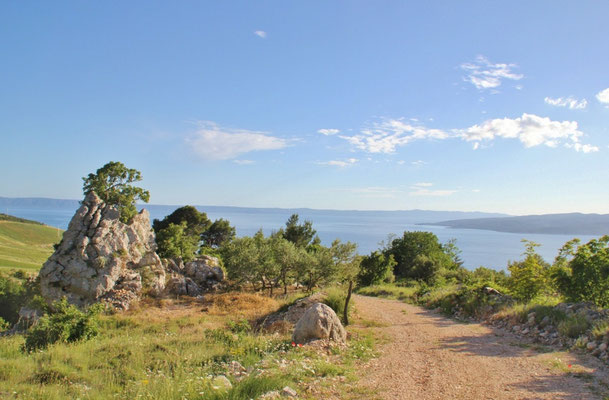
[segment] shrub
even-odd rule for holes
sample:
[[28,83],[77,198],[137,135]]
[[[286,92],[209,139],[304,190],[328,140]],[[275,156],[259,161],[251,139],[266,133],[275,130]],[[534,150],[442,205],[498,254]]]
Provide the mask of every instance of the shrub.
[[507,268],[510,272],[509,286],[514,297],[525,302],[528,302],[538,295],[547,287],[546,274],[550,265],[546,263],[540,255],[535,252],[535,248],[540,245],[523,239],[526,249],[525,254],[526,258],[522,261],[510,263]]
[[252,328],[248,320],[246,319],[242,319],[237,321],[232,321],[232,320],[227,322],[227,326],[230,331],[234,333],[246,333],[252,330]]
[[590,328],[590,324],[588,320],[584,317],[580,315],[576,315],[568,317],[558,324],[558,330],[561,335],[573,338],[577,338],[584,333]]
[[[346,290],[343,290],[337,287],[331,287],[326,290],[326,296],[323,300],[323,303],[327,305],[334,310],[344,324],[343,318],[343,314],[346,297]],[[348,315],[350,315],[352,311],[352,303],[350,303],[348,309]]]
[[[561,293],[565,295],[569,301],[577,302],[586,301],[590,301],[601,307],[609,307],[609,234],[596,240],[592,240],[586,244],[579,246],[570,261],[561,263],[554,269],[554,278]],[[564,247],[573,246],[578,242],[570,241]]]
[[97,317],[103,308],[102,304],[96,304],[90,307],[84,312],[79,310],[76,306],[69,304],[65,298],[54,303],[52,307],[54,311],[49,314],[45,314],[26,334],[23,350],[29,352],[39,349],[44,349],[49,345],[58,342],[66,343],[90,339],[98,334],[98,321]]
[[19,317],[19,310],[21,306],[23,306],[26,300],[25,295],[25,289],[19,281],[8,277],[0,277],[0,317],[8,323],[15,324]]
[[7,330],[9,328],[10,324],[0,317],[0,332]]
[[367,256],[363,257],[360,266],[360,271],[357,277],[358,284],[361,286],[366,286],[375,285],[384,282],[392,282],[396,279],[393,273],[393,269],[396,264],[393,255],[386,256],[380,252],[376,251]]

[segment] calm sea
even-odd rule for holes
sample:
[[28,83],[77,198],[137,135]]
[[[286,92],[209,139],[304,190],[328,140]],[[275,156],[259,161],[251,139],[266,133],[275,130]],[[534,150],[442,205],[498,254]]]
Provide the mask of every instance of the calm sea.
[[[442,243],[455,238],[461,253],[465,268],[473,269],[482,266],[498,270],[506,269],[508,261],[520,260],[523,249],[522,238],[542,244],[538,251],[547,261],[551,262],[563,244],[575,236],[569,235],[525,234],[506,233],[480,230],[455,229],[446,227],[418,225],[418,223],[435,222],[449,218],[437,216],[435,221],[428,216],[423,220],[407,213],[383,211],[339,211],[300,209],[296,210],[245,208],[211,206],[209,207],[198,207],[201,211],[205,211],[210,219],[226,218],[236,227],[238,236],[250,236],[260,229],[268,234],[281,228],[292,213],[298,213],[301,221],[310,220],[324,244],[328,245],[335,239],[357,243],[359,254],[367,254],[379,248],[379,243],[387,238],[389,234],[401,235],[404,231],[429,231],[437,235]],[[73,207],[15,208],[4,208],[0,211],[23,218],[39,221],[65,230],[78,205]],[[177,207],[171,206],[146,205],[152,218],[162,219]],[[578,235],[584,243],[594,237]]]

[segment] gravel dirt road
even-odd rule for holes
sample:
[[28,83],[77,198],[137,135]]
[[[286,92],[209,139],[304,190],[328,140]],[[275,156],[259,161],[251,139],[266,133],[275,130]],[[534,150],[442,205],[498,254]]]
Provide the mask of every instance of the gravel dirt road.
[[361,383],[380,399],[469,399],[602,399],[609,398],[609,378],[606,367],[597,359],[586,355],[545,348],[525,341],[517,336],[476,323],[460,323],[435,312],[393,300],[360,296],[355,296],[355,304],[362,323],[371,327],[384,339],[380,349],[380,356],[362,366],[360,371]]

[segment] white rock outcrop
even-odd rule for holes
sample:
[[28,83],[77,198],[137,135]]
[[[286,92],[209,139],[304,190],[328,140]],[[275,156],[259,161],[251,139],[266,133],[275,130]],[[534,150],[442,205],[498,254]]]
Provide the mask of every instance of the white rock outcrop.
[[155,236],[151,228],[148,211],[143,210],[135,216],[130,224],[124,224],[119,219],[119,211],[113,206],[105,204],[94,192],[88,194],[77,211],[54,254],[46,261],[39,273],[42,296],[50,303],[65,296],[72,305],[83,306],[100,301],[106,301],[120,309],[125,309],[144,292],[151,294],[160,294],[165,286],[165,270],[156,252]]
[[298,344],[304,344],[316,340],[328,340],[343,344],[346,343],[347,334],[338,317],[334,311],[328,306],[322,303],[316,303],[309,307],[296,324],[293,332],[292,341]]

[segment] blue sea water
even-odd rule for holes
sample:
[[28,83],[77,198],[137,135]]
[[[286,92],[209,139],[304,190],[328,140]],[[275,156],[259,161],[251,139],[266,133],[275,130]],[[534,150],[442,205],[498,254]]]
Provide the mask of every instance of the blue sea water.
[[[520,234],[468,229],[456,229],[444,227],[418,224],[436,222],[446,218],[431,220],[422,220],[418,217],[404,212],[376,211],[342,211],[299,209],[274,209],[244,208],[213,206],[202,207],[197,206],[201,211],[205,211],[210,219],[226,218],[236,227],[238,236],[250,236],[260,229],[268,234],[281,228],[292,213],[298,213],[301,221],[311,220],[323,244],[328,245],[335,239],[357,243],[359,254],[367,254],[379,248],[379,243],[387,239],[389,234],[401,235],[404,231],[425,231],[434,232],[443,243],[455,238],[466,268],[472,269],[483,266],[497,270],[506,269],[508,262],[522,259],[523,248],[522,239],[527,239],[541,244],[537,251],[550,263],[556,255],[559,248],[567,241],[573,239],[573,235],[527,234]],[[65,230],[78,205],[70,206],[52,207],[4,208],[0,211],[19,217],[39,221]],[[161,219],[175,210],[177,206],[146,205],[152,219]],[[586,242],[594,237],[579,235],[581,241]]]

